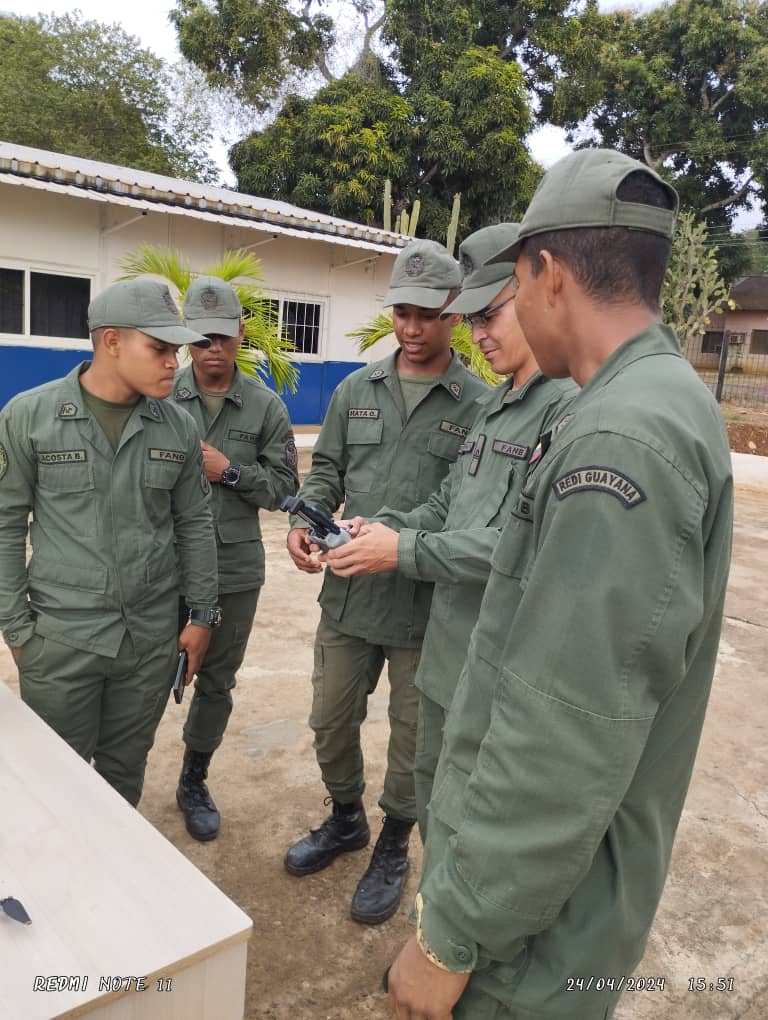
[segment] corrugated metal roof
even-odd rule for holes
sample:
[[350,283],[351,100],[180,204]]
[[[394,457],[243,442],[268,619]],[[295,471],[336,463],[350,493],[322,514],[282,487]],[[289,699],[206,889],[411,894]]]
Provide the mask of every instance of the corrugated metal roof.
[[154,211],[188,216],[219,223],[394,254],[411,240],[402,235],[319,213],[288,204],[215,187],[61,154],[0,142],[0,182],[25,185],[61,194],[130,207],[139,211]]
[[737,279],[731,286],[729,296],[737,303],[737,310],[745,310],[764,311],[768,310],[768,275],[753,275]]

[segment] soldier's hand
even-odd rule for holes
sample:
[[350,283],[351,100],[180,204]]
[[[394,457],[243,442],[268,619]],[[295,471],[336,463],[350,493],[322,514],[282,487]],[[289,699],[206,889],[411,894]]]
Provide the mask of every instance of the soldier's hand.
[[360,516],[356,516],[351,519],[339,520],[336,523],[341,527],[349,531],[352,538],[357,537],[362,527],[368,523],[365,518]]
[[219,450],[203,441],[201,441],[201,445],[204,469],[209,482],[220,483],[222,472],[229,466],[230,462],[229,458]]
[[320,559],[327,564],[336,575],[344,577],[366,574],[371,574],[394,570],[397,566],[398,533],[381,523],[365,524],[361,529],[357,538],[323,555]]
[[389,970],[388,979],[388,999],[394,1015],[399,1020],[451,1020],[453,1007],[461,996],[470,978],[470,973],[456,973],[442,969],[433,964],[421,950],[415,936],[410,938]]
[[299,570],[310,573],[317,573],[323,570],[322,564],[312,557],[311,552],[315,549],[308,540],[308,528],[299,528],[289,531],[286,543],[289,554],[294,563]]
[[188,655],[188,663],[185,681],[185,686],[191,683],[195,674],[199,672],[212,635],[212,630],[204,626],[188,623],[181,632],[178,639],[178,651],[186,650]]

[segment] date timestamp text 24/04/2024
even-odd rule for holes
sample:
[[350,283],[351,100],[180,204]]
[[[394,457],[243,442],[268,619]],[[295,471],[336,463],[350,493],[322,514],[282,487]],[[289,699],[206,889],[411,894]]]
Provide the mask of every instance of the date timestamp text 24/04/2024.
[[[662,977],[596,976],[591,975],[587,977],[572,977],[567,979],[566,991],[587,991],[593,989],[597,991],[665,991],[666,979]],[[689,977],[688,982],[688,991],[693,992],[716,991],[732,992],[734,988],[734,977],[719,977],[710,981],[704,977]]]

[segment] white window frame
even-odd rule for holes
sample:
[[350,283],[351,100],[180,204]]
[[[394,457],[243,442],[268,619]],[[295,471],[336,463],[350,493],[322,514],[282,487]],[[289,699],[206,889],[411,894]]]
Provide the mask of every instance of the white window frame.
[[282,329],[284,302],[291,301],[320,305],[320,316],[317,354],[305,354],[297,351],[291,353],[292,359],[300,363],[320,363],[326,360],[328,319],[329,298],[325,295],[284,291],[267,290],[264,296],[269,300],[275,300],[279,302],[278,325]]
[[90,284],[90,298],[94,298],[95,271],[71,267],[63,268],[57,265],[22,263],[0,256],[0,269],[23,272],[23,300],[22,333],[0,333],[0,346],[7,346],[90,351],[92,347],[90,338],[77,338],[42,336],[31,334],[31,277],[32,273],[61,276],[73,279],[87,279]]

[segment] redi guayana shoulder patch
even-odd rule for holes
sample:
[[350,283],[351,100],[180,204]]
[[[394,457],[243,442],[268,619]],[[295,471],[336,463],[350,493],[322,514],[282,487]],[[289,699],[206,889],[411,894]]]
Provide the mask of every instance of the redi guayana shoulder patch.
[[606,493],[615,497],[621,502],[625,509],[632,509],[647,499],[644,492],[630,477],[614,468],[605,466],[585,466],[570,470],[555,480],[552,485],[555,496],[561,500],[576,493],[588,491],[597,491]]

